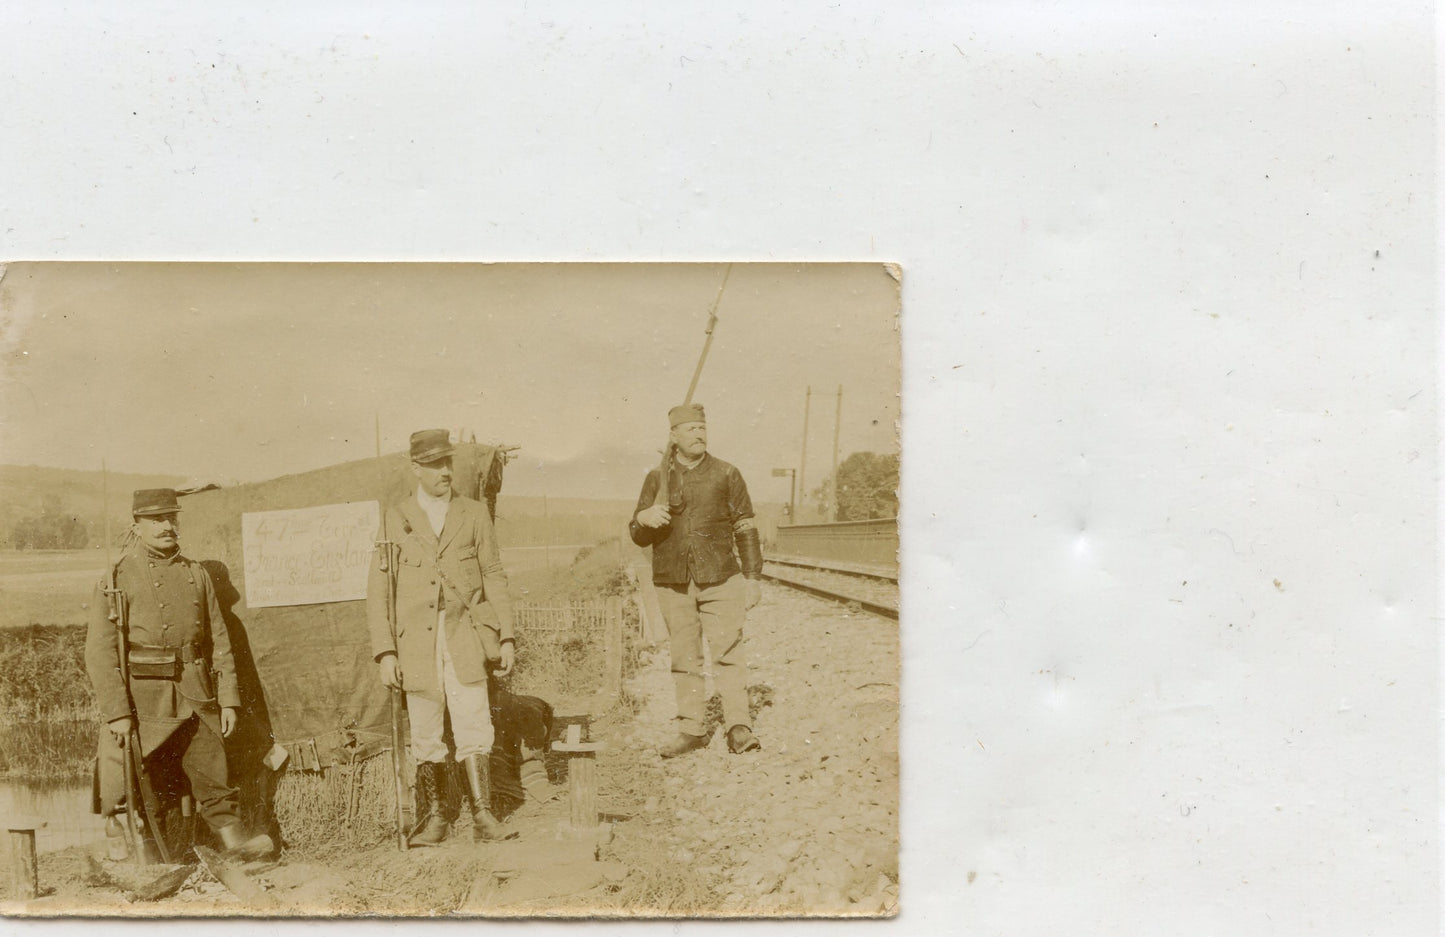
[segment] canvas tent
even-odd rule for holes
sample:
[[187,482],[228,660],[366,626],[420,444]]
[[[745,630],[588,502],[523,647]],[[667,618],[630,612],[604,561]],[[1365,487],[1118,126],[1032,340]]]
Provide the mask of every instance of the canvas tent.
[[[395,453],[256,483],[186,495],[181,500],[182,541],[186,554],[205,564],[216,585],[237,662],[243,700],[241,724],[228,744],[234,758],[258,761],[277,743],[288,752],[291,767],[313,770],[363,759],[390,745],[390,695],[379,682],[370,647],[364,600],[248,608],[241,518],[246,514],[371,502],[389,506],[415,489],[406,453]],[[505,454],[502,448],[471,443],[456,446],[453,487],[457,493],[485,501],[495,515],[495,500],[501,486]]]

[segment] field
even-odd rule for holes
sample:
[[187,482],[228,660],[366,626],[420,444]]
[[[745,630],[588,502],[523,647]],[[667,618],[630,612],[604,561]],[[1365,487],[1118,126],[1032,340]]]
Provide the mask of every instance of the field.
[[[80,625],[88,623],[93,590],[105,567],[105,554],[99,549],[66,551],[0,551],[0,630],[31,625]],[[503,549],[503,562],[513,580],[528,590],[537,571],[552,568],[565,571],[583,544],[528,546]]]
[[77,550],[73,551],[0,551],[0,629],[36,624],[58,625],[83,624],[88,620],[92,589],[99,580],[105,564],[104,554],[99,550]]

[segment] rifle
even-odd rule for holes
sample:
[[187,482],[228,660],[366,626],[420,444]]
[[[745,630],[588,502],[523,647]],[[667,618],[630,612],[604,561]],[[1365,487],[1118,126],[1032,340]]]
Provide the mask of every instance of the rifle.
[[[391,717],[392,765],[394,783],[397,844],[399,851],[408,850],[407,835],[403,821],[404,788],[401,743],[401,690],[390,687]],[[387,506],[378,502],[381,509],[381,539],[377,542],[379,567],[386,580],[386,609],[388,625],[394,648],[396,637],[395,578],[395,565],[393,553],[396,546],[389,538],[387,531]],[[380,446],[378,434],[378,451]]]
[[[128,610],[123,591],[118,588],[116,580],[116,566],[110,563],[110,530],[108,508],[108,474],[103,463],[103,509],[105,524],[106,577],[102,591],[107,603],[107,618],[116,625],[118,665],[132,725],[122,743],[127,831],[136,865],[146,866],[145,847],[147,839],[153,844],[162,861],[170,865],[169,850],[156,824],[160,809],[144,763],[143,753],[138,740],[138,717],[129,682],[128,647]],[[140,795],[143,823],[138,831],[136,822],[137,806],[136,799],[137,787]]]
[[153,844],[162,862],[169,865],[173,862],[165,838],[155,821],[162,813],[145,765],[137,728],[131,728],[125,743],[127,759],[132,766],[134,772],[133,777],[141,796],[142,805],[143,837]]
[[[690,405],[713,339],[713,331],[717,321],[716,313],[732,268],[732,262],[728,264],[714,300],[710,308],[705,331],[704,345],[687,390],[682,406]],[[670,465],[674,446],[670,435],[662,451],[662,456],[659,468],[659,485],[654,505],[670,505]]]

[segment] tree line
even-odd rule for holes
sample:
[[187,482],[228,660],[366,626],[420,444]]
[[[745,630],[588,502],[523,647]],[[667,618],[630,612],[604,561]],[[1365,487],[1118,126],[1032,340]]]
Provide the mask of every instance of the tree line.
[[[896,517],[898,512],[898,495],[900,464],[898,454],[861,451],[850,454],[837,468],[836,476],[828,479],[810,493],[820,519],[838,521],[864,520]],[[806,517],[800,516],[799,522],[806,522]]]
[[39,513],[21,516],[13,520],[5,534],[5,546],[14,549],[83,549],[92,544],[91,523],[81,518],[67,508],[58,496],[51,494],[45,496]]

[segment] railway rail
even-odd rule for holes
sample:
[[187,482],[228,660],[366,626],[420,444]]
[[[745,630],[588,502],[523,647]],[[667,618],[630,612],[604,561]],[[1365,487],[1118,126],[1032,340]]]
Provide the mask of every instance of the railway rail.
[[770,556],[765,559],[763,575],[769,581],[828,600],[854,605],[869,613],[893,620],[899,620],[897,574],[876,566],[868,567],[834,561],[792,556]]
[[875,580],[897,583],[898,576],[896,566],[884,566],[880,564],[870,564],[854,563],[804,556],[794,556],[773,553],[766,557],[767,562],[799,568],[835,572]]

